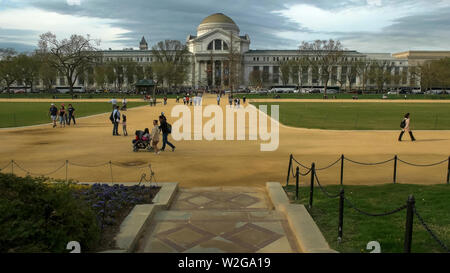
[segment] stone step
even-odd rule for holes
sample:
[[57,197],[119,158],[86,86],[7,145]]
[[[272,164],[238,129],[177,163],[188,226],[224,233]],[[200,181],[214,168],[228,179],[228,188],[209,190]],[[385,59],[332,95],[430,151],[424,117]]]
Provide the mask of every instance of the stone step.
[[153,221],[166,221],[170,220],[187,221],[231,221],[238,220],[242,222],[265,221],[270,220],[277,221],[285,219],[284,215],[278,211],[272,210],[263,210],[241,211],[243,210],[235,211],[229,211],[207,210],[170,210],[168,211],[160,211],[154,216]]

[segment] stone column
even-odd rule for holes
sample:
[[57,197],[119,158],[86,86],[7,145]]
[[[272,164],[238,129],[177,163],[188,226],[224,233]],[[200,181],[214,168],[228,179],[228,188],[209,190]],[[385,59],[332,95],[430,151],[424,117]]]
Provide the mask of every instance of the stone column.
[[213,60],[212,65],[212,86],[215,87],[215,72],[216,74],[215,67],[215,62],[217,62]]
[[224,63],[225,62],[221,61],[221,86],[222,90],[224,86]]

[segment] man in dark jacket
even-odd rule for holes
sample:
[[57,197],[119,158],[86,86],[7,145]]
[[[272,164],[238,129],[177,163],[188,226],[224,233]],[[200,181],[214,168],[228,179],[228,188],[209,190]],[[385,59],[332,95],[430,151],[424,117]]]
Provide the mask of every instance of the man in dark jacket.
[[170,129],[165,116],[164,117],[164,113],[161,113],[161,116],[159,117],[160,125],[159,127],[162,132],[163,138],[163,144],[161,148],[161,151],[164,151],[165,149],[166,144],[172,148],[172,152],[173,151],[175,150],[175,146],[171,143],[168,140],[168,135],[170,132],[171,134]]

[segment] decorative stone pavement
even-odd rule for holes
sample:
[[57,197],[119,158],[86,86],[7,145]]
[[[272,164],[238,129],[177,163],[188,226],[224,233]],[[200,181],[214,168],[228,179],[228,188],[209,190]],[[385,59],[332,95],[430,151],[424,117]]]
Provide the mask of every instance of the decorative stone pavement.
[[281,253],[300,252],[295,239],[283,214],[277,211],[273,210],[264,189],[248,187],[209,187],[205,188],[179,189],[176,197],[169,210],[160,211],[156,214],[147,228],[145,234],[138,244],[137,252],[160,252],[167,253],[180,252],[215,253],[232,252],[236,253],[275,252]]

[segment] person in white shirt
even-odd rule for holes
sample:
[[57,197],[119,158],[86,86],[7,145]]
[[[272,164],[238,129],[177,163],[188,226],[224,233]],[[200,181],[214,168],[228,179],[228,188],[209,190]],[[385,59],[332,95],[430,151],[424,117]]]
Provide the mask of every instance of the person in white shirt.
[[112,102],[112,108],[115,109],[116,109],[117,101],[115,98],[112,98],[110,101],[111,104]]

